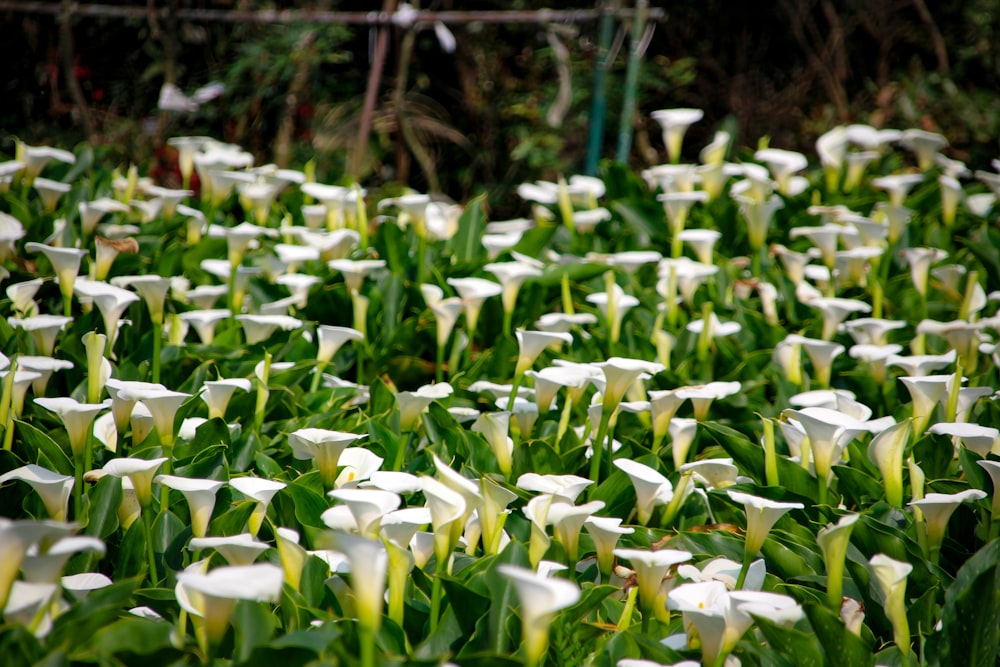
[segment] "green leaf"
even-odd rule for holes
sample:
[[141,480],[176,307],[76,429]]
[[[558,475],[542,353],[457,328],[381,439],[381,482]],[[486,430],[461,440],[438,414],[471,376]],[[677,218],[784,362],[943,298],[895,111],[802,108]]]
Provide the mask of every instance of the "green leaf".
[[[98,654],[107,658],[117,657],[120,661],[129,655],[145,656],[162,651],[170,655],[170,660],[175,659],[179,652],[172,646],[171,635],[175,627],[169,623],[140,618],[132,616],[119,619],[101,630],[94,636],[93,646]],[[148,664],[148,660],[142,660],[143,664]]]
[[[794,628],[787,628],[777,624],[764,617],[754,616],[757,627],[766,639],[771,650],[789,658],[798,667],[824,667],[824,658],[820,645],[815,636],[807,634]],[[830,663],[834,664],[846,664],[844,663]]]
[[872,653],[860,638],[848,630],[838,614],[832,611],[822,604],[811,602],[805,602],[802,606],[825,653],[827,664],[834,665],[848,665],[859,667],[869,667],[874,664],[874,657]]
[[18,624],[11,624],[0,628],[0,653],[3,657],[4,667],[34,667],[39,664],[45,653],[43,647],[38,639],[28,631],[25,626]]
[[[29,423],[16,420],[16,432],[31,453],[38,452],[45,454],[55,471],[68,476],[74,475],[74,467],[73,463],[60,446],[49,436]],[[36,456],[26,455],[25,460],[37,460]]]
[[97,483],[87,494],[87,509],[88,521],[84,533],[103,539],[106,539],[118,529],[119,525],[117,513],[123,494],[121,478],[107,475],[100,479]]
[[463,582],[453,577],[446,576],[441,574],[442,581],[449,605],[456,610],[460,610],[456,617],[457,622],[464,634],[471,635],[474,631],[479,618],[486,614],[490,605],[490,599],[474,591]]
[[276,628],[276,620],[271,612],[262,603],[246,600],[242,600],[237,603],[232,615],[231,619],[234,630],[235,642],[234,658],[239,661],[243,661],[248,658],[256,647],[267,643],[273,635]]
[[59,647],[72,652],[86,647],[99,630],[109,625],[120,616],[122,608],[126,607],[139,582],[136,578],[117,581],[104,588],[93,591],[86,597],[57,618],[47,639],[48,647]]
[[480,261],[485,255],[485,249],[482,244],[482,238],[485,228],[485,195],[480,195],[468,202],[458,220],[458,230],[449,243],[452,247],[454,260],[460,263]]
[[290,502],[294,509],[294,516],[302,526],[311,526],[319,528],[327,528],[319,517],[329,506],[322,496],[298,482],[289,484],[276,495],[274,499],[282,503]]
[[991,667],[996,665],[1000,644],[1000,540],[994,540],[974,554],[960,569],[953,584],[945,591],[945,604],[941,614],[942,630],[931,637],[926,646],[928,664],[943,667],[951,665],[960,665],[972,667]]

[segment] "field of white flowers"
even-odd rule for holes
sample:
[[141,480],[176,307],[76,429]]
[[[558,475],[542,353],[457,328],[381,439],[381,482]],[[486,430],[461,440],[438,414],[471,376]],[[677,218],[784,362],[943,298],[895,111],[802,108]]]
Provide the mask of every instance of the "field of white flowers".
[[995,394],[1000,326],[1000,232],[996,225],[1000,169],[950,160],[945,136],[849,125],[825,133],[810,156],[770,147],[736,150],[723,132],[687,164],[684,131],[702,117],[696,109],[657,111],[669,161],[639,174],[608,164],[599,178],[578,176],[521,185],[524,219],[490,220],[482,197],[457,206],[417,193],[379,199],[361,188],[317,183],[312,173],[259,165],[241,148],[202,137],[173,138],[185,187],[169,190],[136,167],[104,164],[94,149],[24,146],[0,166],[0,254],[6,299],[0,302],[0,432],[0,654],[4,665],[442,665],[748,666],[995,665],[1000,646],[1000,417]]

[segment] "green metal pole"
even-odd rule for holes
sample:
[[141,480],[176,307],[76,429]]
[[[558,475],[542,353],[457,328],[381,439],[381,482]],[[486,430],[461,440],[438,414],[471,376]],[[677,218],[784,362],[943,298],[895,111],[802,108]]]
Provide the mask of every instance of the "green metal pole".
[[596,174],[598,163],[601,156],[606,112],[607,105],[605,94],[605,85],[608,71],[610,64],[609,60],[610,50],[614,27],[614,13],[618,8],[616,2],[614,7],[610,3],[602,2],[600,8],[602,13],[599,25],[599,42],[593,86],[588,145],[585,173],[592,176]]
[[642,40],[648,13],[648,0],[636,0],[636,4],[631,31],[631,45],[627,67],[623,106],[619,124],[619,129],[616,161],[623,163],[627,162],[631,148],[633,131],[633,116],[635,111],[638,81],[638,74],[639,66],[642,55]]

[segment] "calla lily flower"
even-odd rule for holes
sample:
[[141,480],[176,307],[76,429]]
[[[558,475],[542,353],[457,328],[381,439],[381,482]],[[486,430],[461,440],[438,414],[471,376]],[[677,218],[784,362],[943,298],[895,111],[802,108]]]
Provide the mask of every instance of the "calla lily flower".
[[155,428],[161,444],[167,453],[172,448],[175,436],[174,425],[176,414],[182,404],[192,396],[190,394],[151,387],[140,387],[133,385],[119,389],[119,397],[126,401],[141,401],[151,414],[153,418]]
[[702,644],[703,664],[720,664],[722,658],[731,652],[745,632],[753,625],[753,615],[761,616],[779,624],[789,625],[802,617],[802,610],[791,597],[779,594],[753,591],[741,591],[727,592],[724,583],[717,581],[680,585],[669,592],[670,606],[683,612],[685,627],[689,635],[695,628]]
[[[694,565],[688,564],[682,564],[677,567],[677,575],[696,583],[715,581],[722,582],[729,591],[736,590],[736,584],[742,564],[720,556],[702,564],[700,569]],[[759,591],[764,584],[766,573],[765,561],[761,558],[753,562],[750,567],[744,583],[743,590],[754,591]]]
[[189,540],[188,549],[195,552],[205,549],[213,549],[223,556],[229,565],[236,566],[251,566],[259,555],[271,548],[268,544],[258,541],[249,532],[227,537],[196,537]]
[[574,475],[555,475],[551,474],[541,475],[537,473],[524,473],[516,481],[517,488],[534,492],[553,495],[556,500],[573,504],[586,487],[594,484],[591,480]]
[[74,483],[74,477],[59,474],[41,466],[29,464],[0,475],[0,485],[16,480],[24,481],[30,485],[42,499],[50,518],[56,521],[65,521],[67,517],[68,504]]
[[895,560],[883,554],[877,554],[870,559],[869,566],[875,576],[875,580],[883,599],[884,610],[893,627],[895,643],[902,654],[908,657],[910,650],[910,634],[907,616],[906,579],[914,567],[911,564]]
[[733,501],[744,505],[747,518],[747,527],[745,537],[745,558],[751,558],[758,554],[774,524],[791,509],[804,509],[803,503],[793,503],[779,502],[745,493],[731,490],[725,491]]
[[671,439],[670,445],[672,458],[675,468],[680,469],[688,459],[690,449],[697,434],[699,423],[699,419],[673,417],[668,424],[667,429]]
[[109,586],[113,583],[111,579],[103,574],[91,572],[85,572],[77,574],[64,576],[60,580],[62,588],[68,592],[76,600],[83,600],[90,592]]
[[267,507],[275,494],[286,486],[284,483],[271,480],[252,477],[236,477],[229,480],[230,485],[249,499],[255,501],[256,505],[248,521],[248,529],[251,535],[256,536],[266,514]]
[[74,319],[57,315],[36,315],[32,317],[22,318],[14,317],[8,318],[7,322],[16,329],[23,329],[30,334],[39,355],[51,357],[56,344],[56,339],[60,333]]
[[71,248],[58,248],[35,242],[27,242],[24,247],[29,252],[42,252],[49,260],[57,277],[64,304],[64,316],[69,316],[70,304],[74,291],[74,287],[83,257],[87,255],[87,251]]
[[609,580],[614,562],[614,553],[620,536],[634,533],[634,528],[621,526],[622,519],[614,517],[606,517],[590,516],[584,522],[584,526],[594,543],[599,570],[603,580]]
[[96,537],[69,535],[61,538],[42,552],[37,543],[28,549],[21,566],[25,580],[30,582],[55,584],[59,582],[63,570],[69,559],[78,553],[86,551],[97,553],[103,555],[106,550],[104,542]]
[[0,516],[0,609],[6,610],[14,584],[23,561],[30,548],[39,543],[59,539],[68,535],[76,529],[76,525],[57,521],[12,520]]
[[513,441],[508,435],[511,412],[503,411],[504,412],[482,413],[472,426],[471,430],[482,435],[494,454],[500,471],[505,477],[509,477],[512,469]]
[[580,589],[576,584],[566,580],[546,577],[527,569],[511,565],[500,565],[498,571],[514,584],[520,603],[520,612],[522,627],[522,644],[525,656],[525,664],[531,667],[541,665],[547,650],[550,626],[557,612],[576,603],[580,597]]
[[344,503],[349,509],[357,524],[358,532],[362,535],[373,539],[377,537],[382,517],[398,508],[401,502],[400,496],[396,493],[374,489],[364,489],[360,488],[350,489],[345,488],[328,491],[329,496]]
[[400,411],[400,428],[403,433],[412,431],[417,427],[421,416],[431,402],[451,395],[454,390],[448,382],[442,382],[423,386],[412,392],[397,392],[396,398]]
[[619,558],[623,558],[629,561],[636,575],[640,601],[644,615],[658,614],[663,607],[667,596],[661,593],[661,584],[669,569],[673,566],[690,560],[693,556],[690,552],[672,549],[663,549],[656,551],[651,551],[636,549],[620,549],[615,549],[614,554]]
[[153,480],[155,482],[182,493],[188,502],[191,518],[191,526],[194,537],[205,537],[215,504],[217,492],[226,482],[206,479],[198,479],[161,474],[156,476]]
[[332,488],[337,478],[337,470],[342,452],[355,440],[365,437],[365,434],[356,434],[317,428],[306,428],[296,430],[288,435],[288,443],[295,458],[301,460],[314,459],[322,477],[325,487]]
[[187,570],[178,574],[175,594],[182,609],[201,620],[204,631],[204,642],[203,651],[210,655],[211,648],[221,642],[227,630],[236,602],[242,600],[276,603],[280,598],[284,576],[281,568],[270,564],[255,564],[247,566],[235,566],[219,567],[207,573]]
[[209,345],[213,342],[217,323],[230,317],[233,313],[228,309],[202,309],[198,310],[187,311],[179,314],[181,320],[191,325],[198,334],[201,341],[204,345]]
[[932,560],[936,563],[938,555],[947,527],[948,520],[960,504],[985,498],[987,494],[983,491],[978,489],[967,489],[964,491],[952,494],[930,493],[921,499],[910,502],[910,506],[920,508],[924,515],[928,550]]
[[827,573],[827,595],[829,604],[836,610],[842,605],[843,577],[846,554],[849,544],[850,535],[854,524],[861,516],[857,514],[850,514],[841,517],[836,524],[829,524],[820,530],[817,534],[816,540],[822,552]]
[[704,112],[699,109],[681,108],[657,110],[651,113],[651,117],[660,124],[663,132],[664,142],[667,148],[669,162],[674,163],[679,162],[683,139],[689,127],[703,118]]
[[431,522],[433,526],[434,542],[434,550],[440,571],[445,571],[463,524],[462,520],[466,513],[467,505],[463,496],[436,479],[429,477],[421,477],[421,486],[431,513]]
[[702,385],[681,388],[675,391],[678,399],[691,401],[695,420],[704,421],[707,417],[709,408],[714,400],[725,398],[739,392],[742,387],[740,382],[712,382]]
[[668,479],[651,467],[629,459],[620,458],[613,461],[614,465],[628,475],[636,492],[636,501],[637,521],[642,525],[646,525],[650,519],[655,506],[668,504],[673,497],[673,486]]
[[470,337],[474,337],[477,327],[479,315],[486,299],[502,294],[503,289],[501,285],[485,279],[469,277],[471,278],[449,278],[447,282],[457,291],[465,306],[466,323]]
[[251,391],[251,381],[242,377],[233,379],[222,379],[214,381],[206,381],[203,385],[204,390],[200,395],[208,407],[208,419],[216,418],[225,419],[225,413],[232,396],[238,389],[247,392]]
[[68,434],[70,447],[74,456],[79,457],[83,456],[87,438],[93,422],[98,413],[106,409],[107,405],[81,403],[72,398],[64,397],[52,398],[43,397],[33,399],[36,404],[58,415],[62,421]]
[[579,553],[579,534],[585,523],[592,515],[605,507],[605,503],[601,501],[592,501],[579,506],[568,503],[554,502],[549,507],[548,520],[553,526],[555,537],[562,545],[566,555],[568,563],[572,566],[577,560]]

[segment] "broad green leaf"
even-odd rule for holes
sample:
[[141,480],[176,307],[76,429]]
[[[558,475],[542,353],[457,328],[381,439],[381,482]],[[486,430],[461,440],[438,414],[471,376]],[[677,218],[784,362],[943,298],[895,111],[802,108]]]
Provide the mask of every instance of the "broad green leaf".
[[463,634],[469,635],[474,631],[479,618],[486,614],[490,606],[490,599],[469,588],[465,583],[453,577],[441,575],[444,588],[447,595],[448,604],[456,611],[456,620]]
[[926,648],[928,664],[943,667],[951,665],[967,665],[971,667],[991,667],[996,664],[1000,643],[1000,540],[994,540],[974,554],[960,569],[953,584],[945,591],[945,604],[941,614],[942,630],[931,637]]
[[123,497],[122,483],[121,479],[107,474],[95,484],[93,488],[88,491],[86,509],[88,518],[85,533],[105,540],[118,529],[119,525],[117,511]]
[[37,460],[36,452],[44,453],[48,460],[54,467],[54,471],[66,475],[74,476],[74,467],[73,463],[61,447],[49,436],[31,424],[16,419],[16,432],[28,450],[22,458],[31,461]]
[[[98,654],[109,658],[113,656],[120,660],[128,661],[127,656],[148,656],[155,653],[162,653],[164,662],[178,658],[179,653],[172,643],[171,635],[175,627],[170,623],[139,618],[134,616],[119,619],[97,632],[93,639],[93,647]],[[150,664],[149,659],[145,658],[142,664]]]
[[859,667],[871,667],[874,663],[874,655],[861,639],[848,630],[838,614],[833,612],[824,605],[806,601],[802,606],[825,653],[827,665],[849,665]]
[[139,582],[134,578],[117,581],[109,586],[91,592],[86,598],[75,604],[66,612],[57,618],[47,639],[47,645],[54,648],[59,647],[71,652],[79,651],[86,653],[85,649],[98,631],[111,623],[121,615],[121,610],[129,601]]
[[236,605],[231,617],[231,622],[234,630],[235,642],[235,647],[234,657],[239,661],[247,660],[255,648],[270,641],[276,628],[276,621],[270,611],[262,603],[245,600],[240,600]]
[[454,260],[461,263],[480,261],[486,254],[485,249],[482,244],[482,235],[485,230],[486,219],[485,210],[485,195],[480,195],[467,202],[463,211],[458,220],[458,230],[449,243],[453,250]]
[[792,663],[801,667],[824,667],[824,658],[820,645],[816,637],[794,628],[787,628],[760,616],[755,616],[756,625],[767,641],[769,648],[790,659]]
[[287,502],[291,504],[295,517],[300,525],[321,528],[326,528],[319,516],[330,506],[321,495],[297,482],[288,485],[276,494],[273,501],[282,506]]

